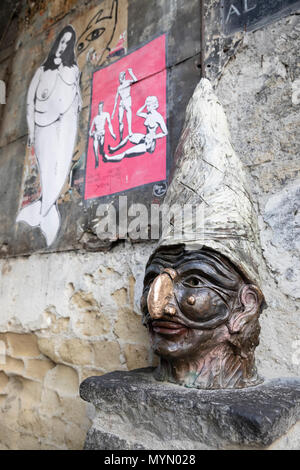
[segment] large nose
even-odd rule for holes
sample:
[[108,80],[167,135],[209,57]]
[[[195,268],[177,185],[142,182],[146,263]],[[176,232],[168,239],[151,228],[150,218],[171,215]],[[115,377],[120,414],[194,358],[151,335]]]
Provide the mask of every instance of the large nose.
[[150,315],[152,319],[158,319],[162,317],[166,313],[173,316],[176,312],[176,308],[169,304],[172,298],[174,293],[173,286],[173,280],[176,276],[176,272],[170,269],[166,269],[163,273],[156,277],[151,286],[148,294],[147,301],[148,310]]

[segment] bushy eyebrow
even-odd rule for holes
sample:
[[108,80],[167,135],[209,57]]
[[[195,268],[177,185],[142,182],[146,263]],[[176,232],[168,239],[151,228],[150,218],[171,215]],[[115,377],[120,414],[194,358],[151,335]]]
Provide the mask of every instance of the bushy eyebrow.
[[184,261],[176,268],[175,268],[177,272],[181,275],[186,273],[186,271],[191,271],[195,272],[197,271],[205,275],[207,274],[215,277],[222,276],[222,274],[217,268],[217,267],[207,262],[207,261],[203,262],[203,260],[186,260],[188,261]]
[[180,277],[187,276],[195,274],[199,274],[201,277],[206,278],[207,276],[213,280],[214,281],[218,282],[217,273],[212,269],[207,269],[207,265],[206,265],[204,270],[202,267],[195,266],[195,264],[191,262],[187,262],[183,264],[176,271]]

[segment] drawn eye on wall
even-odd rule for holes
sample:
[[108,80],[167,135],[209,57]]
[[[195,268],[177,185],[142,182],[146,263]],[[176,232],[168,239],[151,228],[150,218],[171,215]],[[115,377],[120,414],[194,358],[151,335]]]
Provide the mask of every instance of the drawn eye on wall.
[[108,39],[106,44],[104,44],[103,52],[99,60],[100,64],[103,56],[103,55],[106,50],[110,50],[109,47],[114,35],[117,23],[118,5],[118,0],[113,0],[112,3],[110,13],[104,17],[104,10],[100,9],[92,18],[83,32],[78,39],[76,46],[77,51],[78,55],[82,54],[90,45],[94,41],[98,39],[107,31],[111,32]]
[[[89,43],[94,41],[101,37],[104,32],[105,32],[105,28],[98,28],[96,29],[95,29],[86,36],[85,41],[89,42]],[[84,43],[86,42],[82,42],[77,45],[77,51],[80,52],[88,46]]]
[[104,33],[105,29],[106,28],[98,28],[94,30],[86,37],[87,42],[88,41],[93,41],[97,39]]

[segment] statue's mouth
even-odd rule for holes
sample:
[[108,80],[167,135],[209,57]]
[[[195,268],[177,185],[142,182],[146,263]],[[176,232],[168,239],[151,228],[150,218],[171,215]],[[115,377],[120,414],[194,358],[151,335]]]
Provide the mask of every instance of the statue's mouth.
[[188,329],[185,325],[176,321],[173,321],[161,319],[159,320],[155,320],[151,322],[151,328],[154,333],[162,335],[169,336],[180,335],[186,333]]

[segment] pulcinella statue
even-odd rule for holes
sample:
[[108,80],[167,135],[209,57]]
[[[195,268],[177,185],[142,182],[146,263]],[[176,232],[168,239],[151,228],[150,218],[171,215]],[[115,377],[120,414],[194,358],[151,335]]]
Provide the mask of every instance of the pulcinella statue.
[[154,372],[157,380],[173,382],[188,387],[207,389],[240,388],[256,385],[261,382],[256,370],[254,353],[259,341],[259,317],[265,304],[261,289],[258,268],[262,261],[256,216],[242,165],[231,145],[226,116],[208,80],[202,78],[188,106],[184,129],[177,149],[176,166],[164,203],[173,208],[174,221],[185,204],[202,208],[201,217],[197,219],[184,220],[183,230],[174,232],[172,224],[165,223],[160,240],[146,267],[143,296],[141,301],[144,323],[149,331],[152,348],[159,357],[159,365]]

